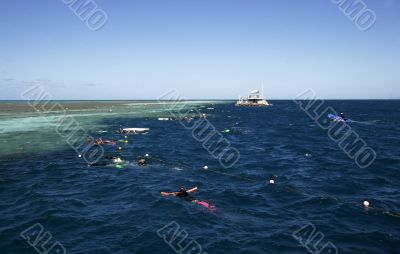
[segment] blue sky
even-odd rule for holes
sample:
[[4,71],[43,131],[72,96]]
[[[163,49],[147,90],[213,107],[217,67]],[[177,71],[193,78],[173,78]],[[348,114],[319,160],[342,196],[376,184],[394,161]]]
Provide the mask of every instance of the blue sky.
[[173,87],[185,97],[195,99],[224,99],[235,98],[261,86],[263,81],[267,99],[290,99],[308,88],[313,88],[321,98],[381,98],[400,99],[400,2],[393,0],[364,0],[367,6],[376,13],[377,19],[375,25],[367,31],[360,31],[352,21],[330,0],[192,0],[95,0],[98,6],[108,14],[108,20],[104,27],[97,31],[90,30],[69,8],[62,0],[1,0],[0,5],[0,99],[19,99],[22,91],[31,85],[40,83],[57,99],[155,99]]

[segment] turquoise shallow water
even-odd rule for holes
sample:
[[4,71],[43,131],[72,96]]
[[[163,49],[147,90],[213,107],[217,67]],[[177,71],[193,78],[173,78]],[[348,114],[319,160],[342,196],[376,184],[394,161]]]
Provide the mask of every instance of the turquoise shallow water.
[[[64,115],[60,114],[60,111],[37,111],[38,107],[32,106],[23,102],[0,102],[0,141],[0,152],[3,156],[12,155],[22,155],[65,148],[67,144],[55,131],[58,125],[56,124]],[[67,115],[77,121],[82,128],[88,131],[101,133],[107,125],[103,124],[105,119],[123,118],[130,119],[130,118],[161,117],[169,116],[169,113],[161,103],[161,105],[155,101],[95,101],[91,102],[85,101],[56,101],[52,104],[61,103],[66,111]],[[203,102],[195,101],[188,104],[191,105],[201,104]]]
[[[124,161],[119,168],[106,158],[104,165],[90,167],[57,134],[47,120],[28,107],[10,104],[0,112],[0,247],[3,253],[37,253],[19,234],[37,222],[53,235],[52,242],[60,241],[68,253],[175,253],[173,249],[157,235],[157,230],[175,220],[207,253],[311,253],[292,233],[311,223],[323,236],[317,248],[330,242],[342,253],[397,253],[400,240],[400,159],[399,155],[400,101],[327,101],[336,111],[345,111],[355,122],[350,126],[377,152],[377,159],[369,168],[360,169],[293,101],[273,101],[274,106],[266,108],[242,108],[226,102],[195,102],[190,105],[198,108],[219,131],[231,130],[223,135],[240,153],[240,160],[231,168],[225,169],[192,136],[191,130],[186,129],[177,121],[158,121],[157,117],[171,117],[161,104],[147,102],[64,102],[68,112],[94,137],[119,141],[116,146],[103,146],[107,156],[120,156]],[[184,200],[172,197],[164,198],[159,195],[159,191],[174,191],[182,185],[187,187],[198,186],[199,190],[195,197],[209,202],[219,208],[215,213]],[[148,127],[151,131],[146,135],[129,135],[125,144],[125,136],[115,132],[121,127]],[[149,153],[148,165],[141,167],[136,164],[137,158]],[[368,199],[372,205],[370,209],[362,208],[362,201]],[[57,119],[57,114],[51,113],[49,119]],[[275,185],[268,184],[269,179],[274,179]],[[204,170],[203,165],[208,165],[209,170]]]

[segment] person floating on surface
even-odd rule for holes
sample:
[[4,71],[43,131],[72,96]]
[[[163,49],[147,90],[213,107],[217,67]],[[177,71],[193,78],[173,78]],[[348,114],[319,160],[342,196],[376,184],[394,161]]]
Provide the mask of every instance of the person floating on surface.
[[104,155],[103,157],[104,159],[113,160],[117,159],[117,157],[113,155]]
[[139,159],[137,163],[138,163],[138,165],[142,166],[146,165],[146,160],[142,158],[140,159]]
[[186,200],[204,207],[211,211],[216,211],[217,209],[216,207],[212,205],[205,201],[200,201],[191,196],[190,194],[198,190],[197,186],[188,190],[187,191],[184,187],[180,187],[180,190],[177,192],[161,192],[160,194],[163,196],[170,196],[181,197],[185,199]]
[[173,195],[171,196],[184,197],[189,197],[189,194],[193,192],[197,191],[197,189],[199,188],[195,187],[191,189],[187,190],[183,187],[180,187],[180,190],[177,192],[161,192],[161,195],[164,196],[169,196]]
[[99,138],[95,140],[95,144],[98,145],[104,144],[103,143],[103,142],[102,138]]
[[348,120],[345,114],[344,113],[340,113],[339,116],[340,117],[345,121],[347,121]]
[[116,145],[116,142],[115,141],[105,140],[101,139],[103,138],[99,138],[95,140],[95,144],[98,145],[108,144],[111,145]]

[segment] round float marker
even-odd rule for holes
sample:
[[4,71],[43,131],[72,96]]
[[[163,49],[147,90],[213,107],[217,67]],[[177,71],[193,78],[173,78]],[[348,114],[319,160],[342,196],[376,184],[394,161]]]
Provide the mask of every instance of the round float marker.
[[208,168],[207,164],[206,166],[203,167],[206,171]]
[[77,156],[80,158],[83,156],[80,154]]
[[365,208],[368,208],[370,204],[368,201],[364,201],[363,204]]
[[275,183],[274,180],[270,179],[272,180],[269,180],[270,185],[271,184],[274,184]]
[[145,157],[149,157],[149,154],[145,154]]

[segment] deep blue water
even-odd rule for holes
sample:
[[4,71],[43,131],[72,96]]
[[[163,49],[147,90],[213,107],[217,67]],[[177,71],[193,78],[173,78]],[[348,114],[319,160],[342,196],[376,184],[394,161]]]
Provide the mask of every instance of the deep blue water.
[[[338,112],[344,111],[354,122],[350,125],[378,155],[371,167],[360,168],[296,104],[290,101],[273,101],[274,106],[265,108],[250,108],[236,107],[232,104],[217,104],[200,108],[201,112],[206,113],[210,122],[220,131],[230,129],[230,134],[223,134],[240,153],[240,160],[232,168],[224,169],[178,121],[158,121],[156,117],[104,119],[102,123],[107,133],[99,134],[93,130],[92,135],[106,139],[124,139],[124,135],[115,132],[120,126],[147,127],[151,129],[148,135],[130,135],[128,144],[118,143],[124,150],[119,154],[127,161],[122,169],[112,166],[89,167],[70,147],[31,154],[0,156],[0,253],[38,253],[20,235],[22,231],[39,222],[53,236],[52,241],[59,241],[69,253],[176,253],[156,233],[158,229],[174,220],[208,253],[311,253],[291,235],[297,230],[310,223],[324,236],[319,245],[330,242],[342,253],[400,253],[400,101],[327,101]],[[219,209],[215,213],[176,197],[160,197],[160,191],[175,191],[182,185],[188,188],[196,186],[200,189],[195,195],[196,199],[209,201]],[[151,156],[146,167],[136,166],[137,157],[147,153]],[[105,146],[107,154],[118,154],[115,147]],[[362,207],[364,199],[371,203],[369,210]],[[267,183],[273,178],[276,184]],[[209,170],[204,170],[203,165],[208,165]],[[22,132],[12,135],[26,135]]]

